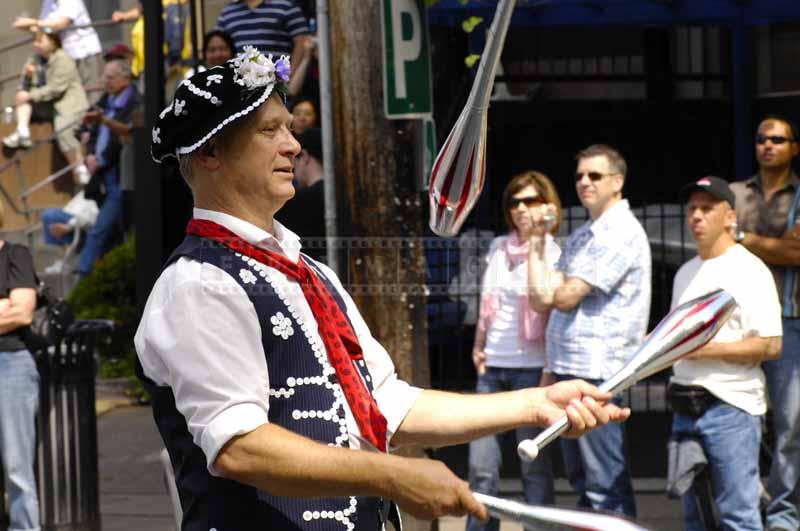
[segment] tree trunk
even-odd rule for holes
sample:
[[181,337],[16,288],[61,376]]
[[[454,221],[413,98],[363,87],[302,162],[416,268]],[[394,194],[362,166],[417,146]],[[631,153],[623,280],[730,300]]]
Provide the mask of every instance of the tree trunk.
[[[383,111],[381,4],[380,0],[337,0],[329,2],[331,35],[333,119],[336,160],[337,196],[349,209],[353,238],[344,239],[348,277],[343,279],[375,337],[388,351],[401,378],[415,385],[427,387],[430,381],[428,354],[425,285],[426,273],[423,243],[425,212],[420,194],[415,189],[415,162],[414,135],[418,122],[386,120]],[[414,522],[404,514],[406,529],[431,529],[427,522]]]
[[383,115],[380,2],[376,0],[338,0],[330,3],[334,120],[334,137],[337,163],[338,197],[348,205],[354,238],[345,240],[349,277],[345,280],[373,333],[389,351],[401,377],[417,385],[427,386],[429,382],[425,304],[425,261],[423,245],[425,214],[420,193],[415,190],[414,129],[420,125],[415,121],[389,121]]

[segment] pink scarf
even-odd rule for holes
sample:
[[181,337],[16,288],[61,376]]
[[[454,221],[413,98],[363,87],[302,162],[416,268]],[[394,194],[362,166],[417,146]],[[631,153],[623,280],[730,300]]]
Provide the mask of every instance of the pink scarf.
[[[528,241],[519,241],[517,233],[512,231],[494,250],[488,259],[488,265],[483,277],[478,327],[486,331],[490,328],[500,306],[500,298],[498,293],[494,292],[488,283],[507,276],[507,272],[511,272],[518,267],[524,266],[527,262],[529,247]],[[517,307],[519,328],[518,343],[520,348],[524,349],[530,344],[544,341],[549,312],[541,313],[534,311],[529,302],[527,294],[518,294]]]

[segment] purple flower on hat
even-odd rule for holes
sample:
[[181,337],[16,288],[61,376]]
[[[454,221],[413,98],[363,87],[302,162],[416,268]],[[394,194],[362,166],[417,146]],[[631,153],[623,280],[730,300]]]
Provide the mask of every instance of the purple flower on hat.
[[284,55],[285,56],[281,56],[275,64],[275,68],[277,76],[285,83],[289,82],[291,71],[290,61],[288,57]]

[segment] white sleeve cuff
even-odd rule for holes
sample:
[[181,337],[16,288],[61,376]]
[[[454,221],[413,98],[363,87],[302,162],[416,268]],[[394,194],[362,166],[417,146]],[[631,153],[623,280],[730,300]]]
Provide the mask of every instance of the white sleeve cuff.
[[268,423],[268,416],[266,411],[258,405],[250,403],[243,403],[224,410],[207,425],[200,436],[200,445],[207,459],[207,468],[212,475],[218,476],[213,466],[218,454],[222,448],[231,438],[248,433],[262,425]]
[[395,377],[394,381],[386,385],[381,389],[382,393],[382,397],[393,397],[391,407],[382,407],[387,402],[382,400],[379,403],[379,408],[385,413],[385,417],[387,421],[387,443],[390,452],[398,448],[391,444],[391,440],[415,403],[423,389],[412,386],[404,381]]

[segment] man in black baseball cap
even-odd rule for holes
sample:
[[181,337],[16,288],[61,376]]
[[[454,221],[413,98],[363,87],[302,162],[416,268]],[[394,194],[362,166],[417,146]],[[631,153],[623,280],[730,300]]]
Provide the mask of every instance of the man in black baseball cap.
[[[710,176],[701,178],[683,188],[681,192],[686,199],[686,221],[699,253],[680,268],[674,277],[672,307],[717,289],[723,289],[735,298],[738,307],[710,342],[675,364],[666,396],[674,413],[671,439],[678,441],[693,439],[699,441],[710,467],[711,476],[715,478],[714,500],[722,529],[761,529],[758,469],[762,419],[767,410],[766,387],[761,362],[777,358],[780,354],[782,330],[779,301],[772,274],[761,260],[743,246],[736,244],[733,235],[736,218],[733,193],[725,180]],[[704,528],[693,489],[683,495],[685,529]]]
[[698,190],[706,192],[718,199],[727,201],[732,209],[735,208],[735,196],[730,187],[727,181],[715,176],[705,176],[692,183],[686,185],[681,189],[680,198],[685,201],[688,200],[692,193]]

